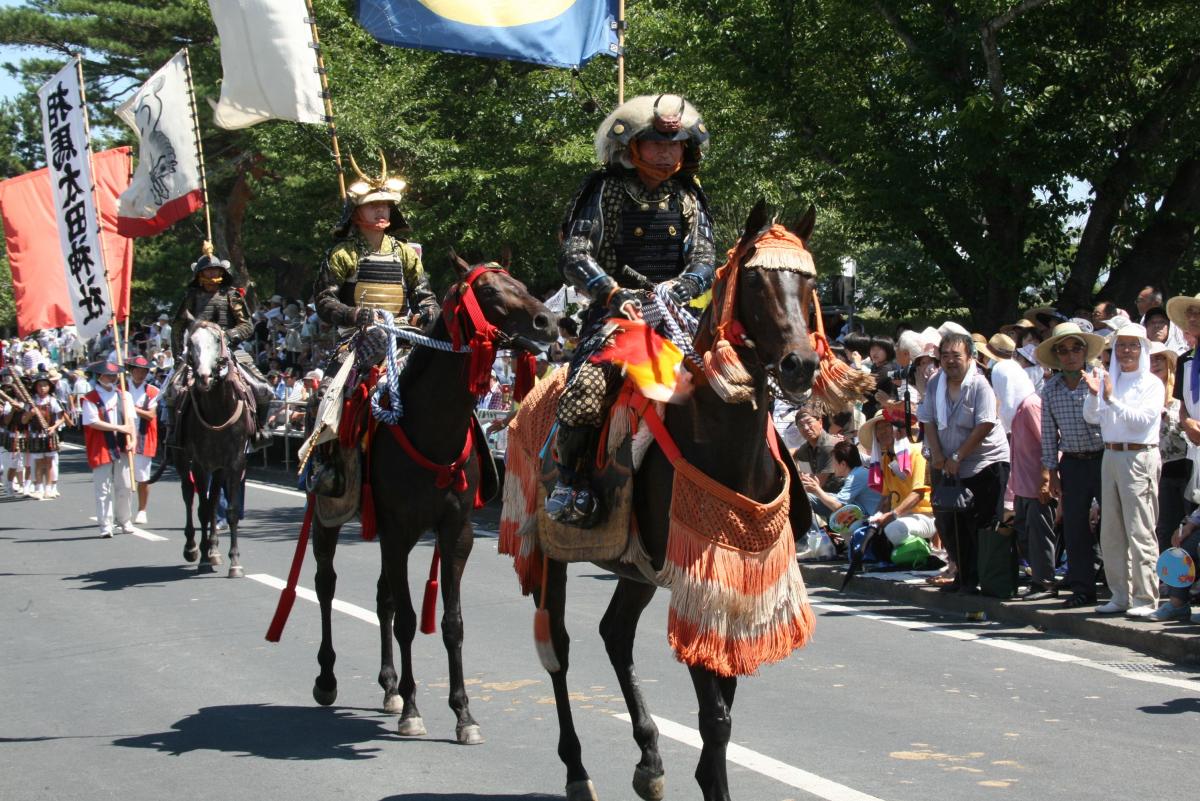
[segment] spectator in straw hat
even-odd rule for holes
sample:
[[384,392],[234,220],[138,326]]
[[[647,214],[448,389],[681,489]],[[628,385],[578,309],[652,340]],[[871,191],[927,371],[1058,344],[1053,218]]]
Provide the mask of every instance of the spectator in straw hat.
[[[1176,378],[1173,396],[1181,401],[1180,427],[1190,444],[1200,447],[1200,363],[1194,348],[1178,358],[1176,366]],[[1174,296],[1167,302],[1166,310],[1170,321],[1192,337],[1200,337],[1200,294],[1193,296]]]
[[1052,497],[1062,504],[1063,533],[1069,566],[1066,582],[1072,593],[1063,603],[1069,609],[1095,604],[1098,557],[1096,537],[1091,533],[1090,514],[1092,502],[1099,500],[1101,489],[1101,461],[1104,451],[1100,427],[1083,419],[1083,405],[1089,389],[1083,378],[1088,363],[1098,356],[1104,346],[1104,339],[1084,330],[1075,321],[1056,325],[1049,338],[1034,351],[1038,363],[1058,372],[1046,380],[1042,393],[1042,483],[1038,499],[1047,505]]
[[1002,333],[996,333],[980,346],[982,353],[993,363],[1013,358],[1016,347],[1015,342],[1009,335]]
[[1095,609],[1100,614],[1126,613],[1130,617],[1147,618],[1158,609],[1158,580],[1155,569],[1158,553],[1155,526],[1158,514],[1158,486],[1161,463],[1158,447],[1164,385],[1150,370],[1150,345],[1143,326],[1131,322],[1117,331],[1108,373],[1102,370],[1083,375],[1088,391],[1083,410],[1085,420],[1101,427],[1105,450],[1102,460],[1101,541],[1106,579],[1113,596]]
[[1159,512],[1156,530],[1160,551],[1171,547],[1171,537],[1183,519],[1196,505],[1185,495],[1191,480],[1194,466],[1188,452],[1187,441],[1180,428],[1181,401],[1174,396],[1177,354],[1161,342],[1150,342],[1150,370],[1165,385],[1165,401],[1161,416],[1159,432],[1159,450],[1162,466],[1159,487]]
[[[894,418],[881,412],[860,427],[858,433],[861,448],[871,456],[868,471],[868,486],[881,493],[881,500],[876,512],[869,519],[871,524],[883,527],[883,533],[893,545],[898,545],[912,534],[931,541],[937,534],[929,499],[926,462],[919,446],[908,439],[904,417]],[[910,426],[915,426],[915,422],[909,419]]]

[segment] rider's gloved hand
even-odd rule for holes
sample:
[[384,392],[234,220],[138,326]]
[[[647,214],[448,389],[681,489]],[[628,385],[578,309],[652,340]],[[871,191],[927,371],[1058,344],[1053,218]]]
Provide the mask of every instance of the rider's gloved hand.
[[356,311],[355,324],[359,327],[366,327],[374,323],[375,315],[373,308],[366,307],[361,307]]
[[701,287],[699,282],[692,276],[684,274],[676,278],[668,292],[669,296],[673,302],[680,306],[684,306],[701,294]]
[[640,319],[641,303],[636,292],[625,288],[617,288],[608,299],[608,306],[612,315],[632,320]]

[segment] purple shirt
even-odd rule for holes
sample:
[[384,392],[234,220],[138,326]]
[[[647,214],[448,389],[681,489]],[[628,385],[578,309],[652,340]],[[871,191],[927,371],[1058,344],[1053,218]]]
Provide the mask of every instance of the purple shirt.
[[1018,407],[1013,419],[1010,444],[1011,466],[1009,486],[1015,496],[1037,499],[1041,486],[1042,452],[1041,424],[1042,420],[1042,399],[1035,393],[1026,398]]

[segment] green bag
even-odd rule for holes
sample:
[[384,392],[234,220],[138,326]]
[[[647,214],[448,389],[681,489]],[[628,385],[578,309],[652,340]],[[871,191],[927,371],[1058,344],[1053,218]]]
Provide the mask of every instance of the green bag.
[[1005,599],[1014,598],[1017,592],[1019,563],[1014,533],[1012,526],[989,526],[978,530],[978,545],[977,562],[980,590],[983,595]]
[[917,569],[923,568],[928,562],[931,555],[931,551],[928,541],[915,535],[909,535],[899,544],[893,547],[889,559],[895,566]]

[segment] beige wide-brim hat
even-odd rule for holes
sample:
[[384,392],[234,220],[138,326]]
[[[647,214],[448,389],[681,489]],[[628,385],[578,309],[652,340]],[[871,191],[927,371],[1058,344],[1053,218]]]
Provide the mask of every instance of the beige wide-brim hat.
[[1155,341],[1150,343],[1149,353],[1150,357],[1158,355],[1164,355],[1173,366],[1177,364],[1178,355],[1175,351],[1169,348],[1163,343]]
[[1169,320],[1186,332],[1187,324],[1186,311],[1189,306],[1196,305],[1200,305],[1200,294],[1193,296],[1176,296],[1169,299],[1166,304],[1166,312]]
[[1096,334],[1084,332],[1076,323],[1066,322],[1055,326],[1050,336],[1036,348],[1035,353],[1040,364],[1051,369],[1058,370],[1062,369],[1058,356],[1054,349],[1060,341],[1070,338],[1075,338],[1085,343],[1086,351],[1085,363],[1093,360],[1102,352],[1106,344],[1104,338]]
[[[885,417],[884,413],[880,410],[875,416],[868,420],[859,427],[857,433],[861,449],[867,454],[871,454],[875,443],[875,435],[876,427],[880,424],[889,425],[893,425],[893,421]],[[910,415],[910,420],[914,429],[919,424],[914,416]]]
[[1016,348],[1015,341],[1008,334],[998,333],[989,338],[986,343],[979,345],[979,349],[984,355],[993,360],[998,361],[1006,359],[1011,359]]

